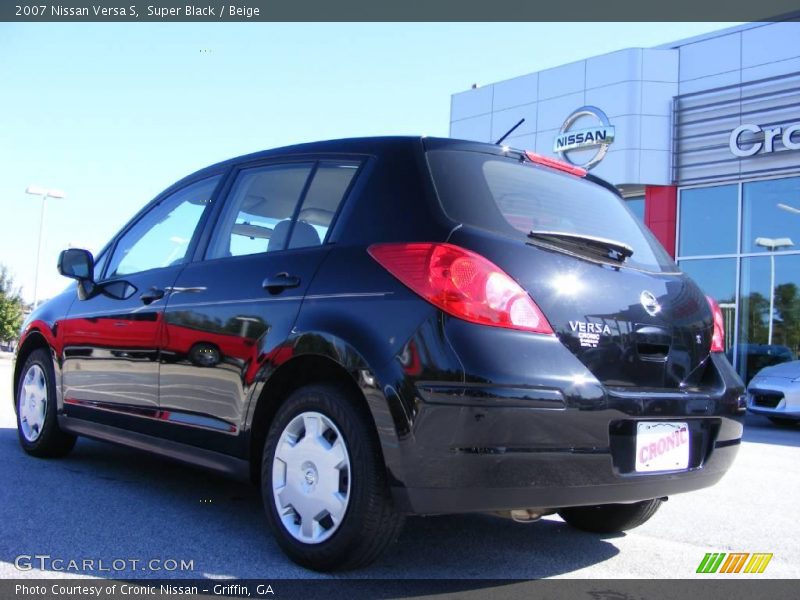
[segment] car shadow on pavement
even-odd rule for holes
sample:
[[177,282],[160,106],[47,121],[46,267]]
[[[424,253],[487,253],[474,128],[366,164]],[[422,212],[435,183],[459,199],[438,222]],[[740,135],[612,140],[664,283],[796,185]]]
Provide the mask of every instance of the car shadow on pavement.
[[[68,458],[46,461],[25,455],[19,446],[15,429],[0,429],[0,504],[4,507],[0,524],[0,578],[86,576],[113,578],[315,578],[328,577],[296,566],[283,555],[268,530],[256,487],[129,449],[81,438]],[[337,575],[341,578],[385,578],[530,579],[565,574],[608,560],[620,552],[613,544],[596,536],[575,531],[556,519],[546,519],[534,524],[522,524],[488,514],[409,518],[399,540],[369,568]],[[37,570],[21,571],[14,566],[19,555],[50,555],[45,564],[34,558],[21,561],[23,568],[29,563]],[[166,570],[167,560],[192,561],[191,570]],[[69,560],[94,560],[93,569],[70,570]],[[128,559],[122,570],[98,571],[100,559],[108,569],[115,559]],[[479,581],[464,584],[466,589],[482,586]],[[59,567],[49,561],[56,558],[65,560]],[[135,566],[129,559],[139,559]]]
[[748,414],[745,421],[745,427],[743,437],[743,441],[753,443],[775,444],[796,447],[800,447],[800,424],[778,425],[771,422],[765,417],[758,415]]

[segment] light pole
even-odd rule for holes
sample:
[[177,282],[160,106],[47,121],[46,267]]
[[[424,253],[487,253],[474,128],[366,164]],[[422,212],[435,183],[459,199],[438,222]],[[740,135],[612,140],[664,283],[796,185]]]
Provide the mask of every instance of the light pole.
[[44,188],[40,186],[31,185],[26,188],[25,192],[30,195],[41,196],[42,202],[40,216],[40,222],[36,260],[33,306],[34,311],[37,307],[38,303],[38,289],[41,253],[46,202],[47,198],[52,198],[61,199],[65,198],[65,194],[62,190]]
[[770,289],[769,325],[768,330],[768,345],[772,345],[773,331],[773,321],[775,286],[775,269],[774,254],[776,250],[790,247],[794,245],[790,238],[774,238],[758,237],[755,241],[755,245],[766,248],[770,253],[771,268]]
[[793,206],[783,203],[778,203],[776,206],[781,209],[785,211],[789,212],[793,214],[800,214],[800,209],[797,208]]

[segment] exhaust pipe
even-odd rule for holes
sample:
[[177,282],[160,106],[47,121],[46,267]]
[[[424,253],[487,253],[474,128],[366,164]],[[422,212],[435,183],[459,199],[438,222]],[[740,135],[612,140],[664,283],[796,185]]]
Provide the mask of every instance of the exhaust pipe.
[[542,516],[549,514],[553,514],[554,511],[550,510],[546,511],[542,509],[537,509],[517,509],[508,511],[496,512],[494,514],[505,518],[509,518],[518,523],[532,523],[540,520]]
[[533,509],[522,509],[518,510],[512,510],[510,513],[512,520],[519,523],[533,523],[541,519],[541,518],[546,513]]

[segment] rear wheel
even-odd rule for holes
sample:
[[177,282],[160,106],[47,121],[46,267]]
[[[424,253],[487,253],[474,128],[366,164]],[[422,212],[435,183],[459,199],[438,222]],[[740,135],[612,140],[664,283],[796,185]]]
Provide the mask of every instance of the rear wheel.
[[615,533],[635,528],[643,524],[655,514],[662,502],[659,498],[630,504],[613,504],[579,507],[562,508],[558,513],[569,525],[581,530],[596,533]]
[[348,390],[333,385],[311,385],[296,390],[279,409],[268,432],[262,459],[262,496],[267,517],[279,545],[290,558],[304,567],[323,571],[353,569],[370,564],[399,534],[403,520],[393,507],[376,433],[370,418],[354,402]]
[[16,410],[17,416],[18,438],[23,449],[29,454],[39,457],[60,457],[70,452],[76,441],[75,436],[61,431],[58,425],[55,386],[55,380],[50,352],[45,349],[37,349],[29,355],[23,367],[17,386]]

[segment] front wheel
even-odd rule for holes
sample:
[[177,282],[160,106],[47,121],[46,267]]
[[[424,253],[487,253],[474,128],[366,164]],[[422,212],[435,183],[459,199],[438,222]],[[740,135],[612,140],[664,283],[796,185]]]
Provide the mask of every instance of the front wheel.
[[629,504],[616,504],[563,508],[558,513],[565,522],[578,529],[594,533],[616,533],[638,527],[650,519],[655,513],[663,502],[660,498]]
[[19,442],[26,453],[39,457],[61,457],[70,452],[76,441],[75,436],[64,432],[58,426],[54,375],[52,359],[47,349],[37,349],[29,355],[24,365],[17,383],[16,414]]
[[357,405],[348,390],[332,385],[309,385],[294,392],[279,409],[270,427],[263,452],[261,486],[264,505],[269,524],[281,548],[292,560],[305,567],[322,571],[353,569],[370,564],[399,534],[404,519],[394,508],[388,488],[376,432],[368,414]]

